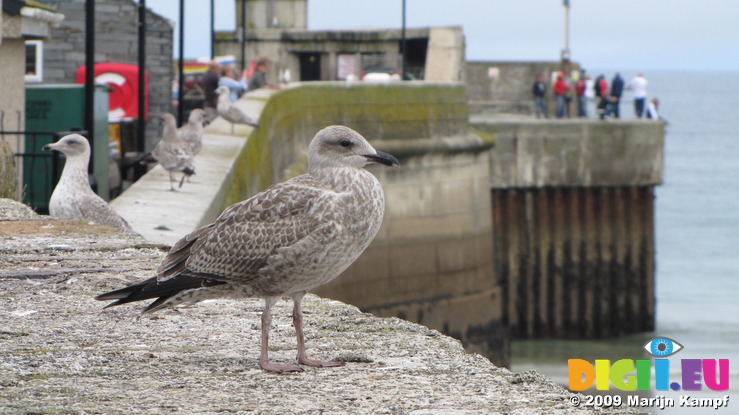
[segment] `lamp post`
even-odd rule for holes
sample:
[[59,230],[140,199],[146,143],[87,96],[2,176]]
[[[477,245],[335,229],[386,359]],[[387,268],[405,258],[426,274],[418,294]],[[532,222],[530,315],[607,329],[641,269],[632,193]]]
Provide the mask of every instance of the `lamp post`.
[[[94,113],[95,71],[95,4],[94,0],[86,0],[85,7],[86,16],[85,17],[85,108],[85,128],[87,131],[87,138],[90,144],[91,148],[94,148]],[[93,172],[94,157],[92,157],[89,166],[89,171]]]
[[240,38],[241,48],[240,46],[241,52],[241,69],[242,71],[247,68],[246,57],[246,49],[245,51],[246,43],[246,0],[242,0],[241,17],[241,25]]
[[210,57],[212,61],[215,57],[215,34],[214,13],[215,9],[214,0],[210,0],[210,47],[211,55]]
[[178,73],[179,73],[178,80],[178,118],[177,116],[178,125],[182,125],[184,116],[184,98],[183,100],[184,92],[184,13],[185,11],[184,0],[180,0],[179,5],[179,30],[178,34],[179,40],[179,50]]
[[136,152],[143,152],[145,147],[145,82],[146,60],[146,0],[139,0],[138,21],[139,26],[138,35],[138,112],[137,135]]
[[406,27],[406,0],[402,0],[402,18],[401,41],[401,79],[407,79],[406,74],[406,54],[407,50]]
[[569,18],[570,4],[569,0],[563,0],[564,12],[564,48],[561,53],[561,61],[565,62],[570,60],[569,37]]

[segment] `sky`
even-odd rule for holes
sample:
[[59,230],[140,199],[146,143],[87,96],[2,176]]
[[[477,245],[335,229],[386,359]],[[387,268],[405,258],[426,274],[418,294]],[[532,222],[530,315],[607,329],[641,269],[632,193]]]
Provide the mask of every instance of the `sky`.
[[[734,0],[620,0],[616,2],[601,0],[570,0],[569,25],[569,46],[572,59],[585,67],[630,70],[708,70],[739,71],[739,2]],[[406,0],[407,27],[462,26],[465,35],[467,61],[511,61],[558,60],[565,43],[565,10],[560,0]],[[308,0],[308,26],[309,30],[342,29],[355,27],[400,28],[402,19],[402,0]],[[210,56],[209,31],[209,0],[185,0],[185,58]],[[233,30],[235,26],[235,0],[215,0],[215,30]],[[176,23],[178,17],[180,0],[148,0],[147,7]]]

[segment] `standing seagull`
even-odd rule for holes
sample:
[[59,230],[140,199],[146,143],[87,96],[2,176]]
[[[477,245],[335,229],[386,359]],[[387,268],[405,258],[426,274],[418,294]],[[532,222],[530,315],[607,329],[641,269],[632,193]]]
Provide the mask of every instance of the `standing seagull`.
[[169,113],[164,113],[161,117],[163,124],[162,138],[157,145],[152,151],[151,154],[160,164],[163,168],[169,172],[171,191],[175,190],[173,185],[175,172],[181,172],[184,174],[179,186],[181,187],[185,177],[195,174],[192,156],[189,150],[189,146],[180,139],[177,130],[176,121],[173,115]]
[[229,90],[227,86],[222,86],[216,89],[216,93],[218,94],[217,113],[226,120],[231,123],[231,134],[234,135],[234,124],[245,124],[254,127],[258,125],[253,121],[254,120],[232,103],[229,98]]
[[204,110],[198,108],[192,110],[188,119],[188,123],[178,129],[179,138],[188,145],[189,151],[192,156],[196,156],[202,148],[203,132],[203,122],[204,124],[206,114]]
[[88,220],[102,225],[106,225],[125,232],[132,232],[130,225],[114,211],[112,207],[95,193],[91,189],[88,177],[88,166],[91,153],[90,146],[86,138],[78,134],[71,134],[63,137],[57,142],[44,146],[42,150],[57,150],[65,154],[66,162],[60,179],[52,194],[49,204],[49,210],[52,217],[63,219]]
[[301,301],[306,292],[334,279],[359,257],[378,232],[384,211],[384,197],[381,185],[375,177],[362,167],[373,162],[391,166],[400,164],[395,157],[375,150],[360,134],[344,126],[330,126],[318,132],[308,147],[308,173],[275,185],[248,199],[228,207],[215,222],[192,232],[174,245],[157,269],[157,276],[131,286],[97,296],[97,300],[117,300],[107,307],[135,301],[158,298],[145,309],[144,313],[219,297],[260,297],[266,299],[261,319],[261,350],[259,364],[262,369],[276,372],[301,371],[300,366],[270,362],[268,358],[268,341],[271,322],[271,308],[280,297],[290,297],[294,300],[293,321],[297,338],[297,359],[300,364],[316,367],[341,366],[340,362],[308,359],[305,349],[302,320]]

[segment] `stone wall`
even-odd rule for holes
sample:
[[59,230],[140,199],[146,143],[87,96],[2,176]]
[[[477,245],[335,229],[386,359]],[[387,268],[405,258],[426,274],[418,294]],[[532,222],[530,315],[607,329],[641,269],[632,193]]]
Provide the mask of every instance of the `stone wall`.
[[[173,24],[147,9],[146,66],[149,76],[149,111],[146,132],[146,149],[157,143],[160,128],[158,118],[161,114],[172,111],[171,103],[172,99],[171,85],[174,78],[173,63]],[[44,83],[75,83],[77,69],[85,64],[85,0],[72,0],[70,1],[51,1],[43,3],[66,16],[61,25],[53,30],[51,38],[44,42]],[[138,65],[138,3],[131,0],[105,0],[96,2],[95,13],[95,63],[120,63],[134,65]]]
[[[413,138],[440,138],[466,136],[469,128],[465,89],[458,83],[442,83],[408,82],[382,85],[336,82],[311,82],[282,90],[271,96],[260,116],[259,127],[250,136],[246,151],[241,155],[236,179],[226,202],[233,203],[244,199],[274,183],[303,172],[305,168],[305,154],[309,141],[317,131],[331,124],[345,125],[358,131],[371,141],[380,140],[405,140]],[[406,141],[406,146],[412,145]]]
[[488,123],[476,123],[474,127],[495,137],[495,151],[491,153],[491,188],[502,188],[558,186],[651,186],[661,184],[664,165],[664,123],[645,120],[635,120],[606,123],[596,120],[561,120],[546,122],[519,119],[515,121],[496,120]]

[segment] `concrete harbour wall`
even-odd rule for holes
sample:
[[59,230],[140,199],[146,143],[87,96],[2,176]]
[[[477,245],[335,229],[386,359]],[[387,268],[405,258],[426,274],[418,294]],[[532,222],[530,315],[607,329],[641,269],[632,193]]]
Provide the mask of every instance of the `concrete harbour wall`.
[[514,338],[552,337],[557,338],[602,338],[630,333],[654,330],[655,309],[654,216],[654,187],[662,182],[664,124],[657,122],[638,121],[607,123],[592,121],[512,122],[489,120],[475,123],[475,129],[496,136],[496,145],[491,154],[491,187],[495,274],[503,292],[503,322]]

